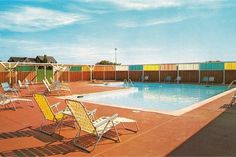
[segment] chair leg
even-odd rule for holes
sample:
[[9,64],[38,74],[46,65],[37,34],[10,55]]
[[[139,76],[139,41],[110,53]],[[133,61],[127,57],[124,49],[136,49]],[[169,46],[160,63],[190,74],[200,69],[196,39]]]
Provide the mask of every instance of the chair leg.
[[117,142],[121,142],[121,140],[118,133],[117,129],[113,122],[112,122],[117,136]]
[[11,103],[15,111],[16,111],[16,108],[13,101],[12,103]]
[[131,129],[125,126],[125,125],[122,121],[121,123],[124,129],[137,133],[135,132],[138,132],[139,128],[136,121],[135,123],[134,121],[136,129],[134,130],[135,129]]
[[44,133],[51,136],[52,135],[55,133],[58,128],[59,128],[59,133],[60,135],[61,126],[61,122],[56,121],[55,123],[56,125],[54,129],[50,132],[44,129],[43,128],[45,120],[41,123],[40,129],[39,130]]
[[73,144],[79,148],[89,153],[92,151],[90,150],[89,150],[82,146],[78,143],[77,142],[78,139],[79,141],[81,130],[77,125],[76,123],[75,126],[76,130],[78,130],[78,133],[77,131],[76,135],[73,140]]

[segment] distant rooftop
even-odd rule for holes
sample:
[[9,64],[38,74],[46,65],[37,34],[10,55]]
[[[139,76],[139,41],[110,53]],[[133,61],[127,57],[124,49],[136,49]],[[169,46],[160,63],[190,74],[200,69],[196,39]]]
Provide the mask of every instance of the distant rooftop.
[[8,62],[23,62],[38,63],[57,63],[56,59],[52,56],[49,56],[45,55],[43,56],[36,56],[36,58],[22,57],[10,57],[8,60]]

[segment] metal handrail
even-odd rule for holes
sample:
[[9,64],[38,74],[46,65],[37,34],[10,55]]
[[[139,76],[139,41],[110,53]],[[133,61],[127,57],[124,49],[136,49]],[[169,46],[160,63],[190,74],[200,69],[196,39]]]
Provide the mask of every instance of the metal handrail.
[[124,80],[124,87],[128,87],[132,86],[133,87],[134,86],[132,80],[130,79],[126,80],[125,78]]
[[128,87],[128,82],[125,78],[124,81],[124,87]]
[[133,87],[134,85],[131,79],[128,79],[128,83]]
[[229,84],[228,89],[231,88],[234,83],[236,83],[236,80],[234,80]]

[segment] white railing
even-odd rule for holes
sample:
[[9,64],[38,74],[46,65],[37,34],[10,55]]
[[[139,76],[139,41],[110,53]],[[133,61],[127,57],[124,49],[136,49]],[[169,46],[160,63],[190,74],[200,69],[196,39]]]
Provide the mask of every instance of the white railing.
[[236,84],[236,80],[234,80],[229,84],[228,89],[232,87],[235,82]]
[[133,87],[134,85],[131,79],[128,79],[128,81],[129,85]]
[[133,87],[134,85],[131,79],[126,80],[125,78],[124,81],[124,87]]

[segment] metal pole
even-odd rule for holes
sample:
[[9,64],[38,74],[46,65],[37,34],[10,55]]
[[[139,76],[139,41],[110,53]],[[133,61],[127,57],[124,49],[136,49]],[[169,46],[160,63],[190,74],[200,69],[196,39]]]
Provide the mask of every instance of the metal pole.
[[88,66],[90,70],[90,82],[92,82],[93,78],[93,73],[92,75],[93,69],[93,65],[89,65],[91,66]]
[[45,67],[44,65],[44,79],[48,78],[47,77],[46,65]]
[[117,64],[117,48],[115,48],[115,64]]
[[177,64],[177,77],[176,80],[178,84],[179,82],[179,66]]
[[11,63],[9,63],[8,67],[9,65],[9,71],[8,69],[9,75],[9,83],[12,84],[12,76],[11,67]]
[[[68,70],[67,73],[68,74],[67,77],[67,82],[72,82],[70,81],[71,79],[70,74],[72,73]],[[65,72],[64,70],[63,73]]]
[[106,79],[105,74],[105,70],[106,64],[103,68],[103,81],[107,80]]
[[129,69],[128,72],[128,81],[130,78],[129,73]]
[[115,82],[116,80],[116,65],[114,66],[115,74]]
[[83,74],[84,76],[83,72],[84,74],[83,67],[84,66],[81,66],[82,70],[81,68],[81,81],[83,81]]
[[201,81],[201,79],[200,81],[201,77],[201,72],[199,68],[198,73],[198,82],[200,85]]
[[223,84],[225,84],[225,70],[223,70]]

